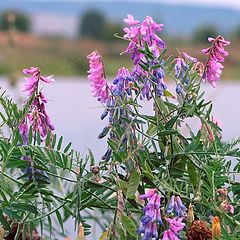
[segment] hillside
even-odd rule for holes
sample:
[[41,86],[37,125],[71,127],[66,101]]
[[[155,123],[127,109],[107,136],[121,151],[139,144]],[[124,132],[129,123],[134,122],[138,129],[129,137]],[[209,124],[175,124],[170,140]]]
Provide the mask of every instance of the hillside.
[[[41,67],[44,71],[47,74],[51,73],[55,75],[86,75],[88,68],[88,64],[86,56],[92,51],[96,49],[104,56],[106,71],[108,76],[114,76],[118,68],[122,66],[126,66],[131,70],[132,64],[128,56],[124,54],[120,56],[119,53],[123,51],[126,46],[126,42],[118,40],[110,43],[95,41],[88,39],[75,41],[62,38],[56,38],[38,37],[30,34],[16,33],[12,36],[14,41],[10,42],[7,34],[0,31],[0,74],[10,74],[15,73],[20,74],[20,69],[35,65]],[[226,70],[223,75],[223,78],[228,79],[240,79],[240,54],[238,50],[239,42],[232,42],[229,48],[229,56],[225,61]],[[205,60],[204,56],[201,53],[201,49],[207,46],[199,45],[189,42],[169,42],[168,47],[172,51],[168,51],[168,54],[173,54],[176,58],[178,55],[176,48],[177,48],[181,51],[185,51],[203,61]]]

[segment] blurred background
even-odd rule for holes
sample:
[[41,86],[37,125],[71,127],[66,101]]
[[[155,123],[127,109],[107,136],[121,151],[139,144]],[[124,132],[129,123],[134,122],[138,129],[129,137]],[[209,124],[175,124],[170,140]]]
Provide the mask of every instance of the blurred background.
[[[96,139],[106,123],[99,119],[104,107],[93,98],[87,77],[88,64],[86,56],[92,51],[96,49],[103,55],[107,74],[109,81],[113,78],[118,68],[126,65],[130,70],[133,65],[126,54],[119,55],[126,47],[127,43],[114,37],[114,34],[122,35],[123,20],[128,13],[134,15],[136,19],[143,20],[146,15],[151,15],[155,20],[164,24],[164,30],[160,36],[167,42],[168,54],[173,54],[176,58],[179,51],[187,52],[201,60],[205,60],[200,50],[210,45],[207,41],[208,36],[215,37],[220,34],[232,42],[228,49],[229,55],[226,59],[224,71],[221,80],[215,89],[208,84],[203,84],[203,88],[206,92],[206,98],[213,101],[214,105],[213,112],[214,116],[220,122],[223,129],[223,140],[229,140],[240,136],[240,127],[239,123],[240,111],[239,105],[240,77],[240,1],[234,0],[132,0],[125,1],[55,0],[34,0],[30,1],[18,0],[0,0],[0,83],[10,96],[21,103],[26,96],[20,92],[24,80],[21,69],[39,65],[43,74],[48,75],[54,74],[56,82],[45,86],[43,91],[50,101],[47,106],[47,110],[54,124],[58,135],[63,135],[66,143],[72,141],[73,147],[84,155],[89,147],[95,155],[96,161],[106,152],[106,141]],[[92,235],[87,239],[96,239],[108,224],[106,219],[101,219],[101,228],[93,223]],[[74,224],[70,221],[68,225],[68,234],[75,240]],[[149,114],[153,108],[150,104],[145,103],[145,111]],[[200,124],[191,120],[195,128],[199,128]],[[167,81],[169,88],[174,89],[174,85]]]
[[93,50],[98,49],[103,55],[108,76],[113,76],[118,68],[123,65],[131,65],[127,55],[118,56],[126,48],[127,43],[112,36],[116,33],[122,35],[123,20],[129,12],[139,20],[143,20],[146,15],[151,15],[155,20],[164,24],[164,30],[161,35],[168,43],[168,49],[172,49],[169,53],[177,55],[176,46],[180,51],[184,50],[202,60],[201,48],[208,45],[207,37],[221,34],[232,42],[229,50],[230,54],[226,62],[226,69],[223,76],[224,79],[240,79],[240,53],[238,49],[240,41],[240,2],[235,0],[164,0],[115,1],[63,0],[33,0],[29,1],[19,0],[0,1],[0,74],[14,74],[15,69],[21,69],[26,66],[37,65],[47,72],[62,76],[74,76],[85,75],[88,67],[86,55]]

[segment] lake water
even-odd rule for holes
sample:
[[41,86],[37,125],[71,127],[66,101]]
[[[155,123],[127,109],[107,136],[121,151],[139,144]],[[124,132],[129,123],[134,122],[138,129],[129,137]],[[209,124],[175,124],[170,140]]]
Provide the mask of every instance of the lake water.
[[[92,97],[89,82],[78,78],[57,78],[56,82],[45,86],[43,91],[48,99],[47,110],[55,126],[58,136],[63,135],[66,143],[72,141],[74,149],[84,153],[88,148],[92,149],[96,159],[100,159],[101,155],[106,151],[106,144],[104,140],[98,140],[97,137],[99,133],[107,122],[100,120],[100,116],[103,111],[103,107]],[[213,88],[208,84],[203,84],[203,88],[206,93],[206,98],[214,102],[213,115],[221,122],[221,126],[223,129],[223,140],[229,140],[240,136],[240,109],[239,105],[240,101],[240,83],[233,81],[234,82],[228,81],[224,82],[219,82],[217,88]],[[17,89],[12,89],[8,84],[6,78],[0,76],[0,82],[4,89],[7,89],[8,94],[15,99],[25,95],[20,94],[20,84]],[[146,108],[146,112],[151,112],[151,105],[145,104]],[[69,232],[73,232],[73,224],[69,222]],[[191,124],[199,128],[199,122],[193,122]],[[75,239],[75,234],[72,234],[72,239]]]

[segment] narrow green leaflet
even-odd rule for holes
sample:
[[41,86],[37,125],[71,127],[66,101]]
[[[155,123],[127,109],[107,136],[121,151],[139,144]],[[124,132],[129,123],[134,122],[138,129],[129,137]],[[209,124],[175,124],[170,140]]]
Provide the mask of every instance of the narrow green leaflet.
[[137,238],[137,228],[135,224],[132,219],[125,215],[122,215],[122,222],[124,227],[130,235]]
[[126,194],[126,198],[133,199],[135,198],[135,194],[138,188],[140,181],[140,176],[138,172],[136,171],[134,171],[131,176],[128,183],[128,186]]

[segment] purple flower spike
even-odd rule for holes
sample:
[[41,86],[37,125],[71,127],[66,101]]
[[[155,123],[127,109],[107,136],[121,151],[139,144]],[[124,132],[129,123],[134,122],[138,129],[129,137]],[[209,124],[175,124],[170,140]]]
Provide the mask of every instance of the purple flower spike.
[[186,61],[190,61],[195,63],[198,62],[197,58],[193,57],[192,57],[186,53],[184,52],[182,52],[182,54],[184,58]]
[[142,218],[141,219],[142,226],[139,228],[137,232],[142,235],[142,240],[145,239],[158,239],[158,234],[157,227],[158,225],[162,225],[162,221],[160,209],[161,200],[161,196],[159,195],[158,194],[156,189],[152,189],[147,192],[147,193],[140,196],[141,199],[149,199],[147,204],[144,209],[144,214]]
[[174,233],[171,229],[166,230],[164,231],[162,240],[180,240]]
[[176,59],[175,70],[175,77],[178,77],[180,74],[182,62],[182,58],[178,58]]

